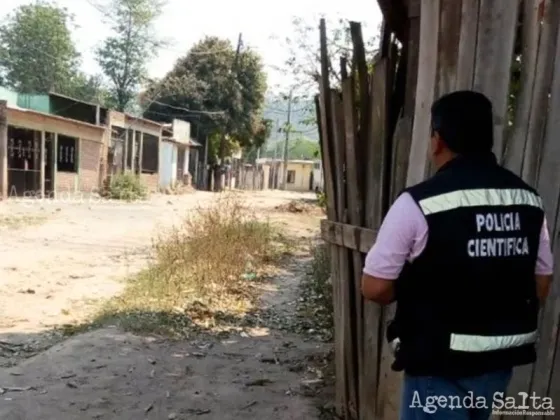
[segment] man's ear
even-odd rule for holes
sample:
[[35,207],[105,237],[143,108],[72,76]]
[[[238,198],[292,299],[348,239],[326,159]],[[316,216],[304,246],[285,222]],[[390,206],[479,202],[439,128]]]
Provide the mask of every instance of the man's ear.
[[443,140],[438,132],[434,130],[432,133],[431,142],[431,147],[432,155],[436,156],[440,154],[444,150],[445,146]]

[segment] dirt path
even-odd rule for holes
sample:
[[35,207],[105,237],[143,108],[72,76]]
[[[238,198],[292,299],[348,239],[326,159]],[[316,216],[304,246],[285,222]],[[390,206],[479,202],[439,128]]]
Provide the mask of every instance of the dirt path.
[[[71,338],[35,356],[0,371],[0,418],[37,420],[80,419],[242,419],[319,419],[315,402],[309,398],[322,383],[321,372],[313,367],[327,356],[329,345],[261,326],[224,338],[206,335],[180,342],[134,336],[110,327]],[[85,304],[84,299],[104,299],[117,294],[123,287],[122,277],[143,268],[150,239],[158,228],[173,222],[198,203],[210,202],[212,195],[198,193],[190,196],[174,197],[157,197],[149,203],[138,207],[108,205],[66,204],[40,210],[15,203],[8,204],[10,211],[23,214],[36,212],[49,213],[49,219],[44,225],[10,233],[0,246],[2,278],[0,340],[29,345],[33,349],[51,344],[44,337],[49,327],[79,320],[88,315],[94,306]],[[299,283],[307,266],[306,256],[300,256],[285,267],[283,272],[272,281],[263,297],[263,309],[288,319],[294,315]],[[294,198],[294,194],[260,193],[244,195],[254,206],[267,211],[276,222],[284,223],[291,234],[306,238],[316,233],[316,227],[303,216],[296,217],[274,213],[273,208]]]

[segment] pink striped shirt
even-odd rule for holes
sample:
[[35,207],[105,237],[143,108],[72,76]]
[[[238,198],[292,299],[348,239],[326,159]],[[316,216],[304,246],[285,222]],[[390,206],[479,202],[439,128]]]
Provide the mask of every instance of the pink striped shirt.
[[[421,254],[426,245],[428,236],[428,228],[426,220],[419,207],[408,193],[404,193],[396,200],[388,212],[379,230],[376,242],[367,255],[364,268],[364,274],[383,279],[392,280],[398,278],[406,261],[411,261]],[[553,271],[553,260],[546,218],[542,227],[538,252],[538,256],[535,273],[539,275],[551,275]]]

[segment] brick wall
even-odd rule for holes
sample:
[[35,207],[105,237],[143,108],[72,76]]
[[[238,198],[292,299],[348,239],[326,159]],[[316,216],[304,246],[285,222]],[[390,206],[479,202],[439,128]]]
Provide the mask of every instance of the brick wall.
[[77,179],[78,175],[76,173],[64,172],[57,171],[56,178],[56,193],[75,193],[76,191]]
[[80,162],[79,190],[85,193],[89,193],[98,191],[100,187],[99,183],[100,179],[100,172],[99,174],[101,160],[102,144],[84,139],[81,140]]
[[148,190],[151,192],[157,192],[159,187],[158,182],[158,174],[156,173],[154,174],[142,173],[140,178],[142,183],[147,186]]

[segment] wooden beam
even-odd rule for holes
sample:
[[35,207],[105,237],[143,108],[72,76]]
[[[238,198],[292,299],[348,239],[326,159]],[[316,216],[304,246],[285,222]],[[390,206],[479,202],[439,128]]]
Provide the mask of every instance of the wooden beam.
[[52,196],[57,199],[57,182],[58,160],[58,133],[54,133],[51,146],[52,148],[52,156],[51,158],[52,172],[51,180]]
[[462,0],[460,39],[458,47],[458,54],[457,77],[455,88],[459,90],[469,90],[473,87],[477,37],[479,9],[480,9],[480,0]]
[[0,196],[2,200],[7,199],[8,195],[8,174],[7,151],[8,134],[7,131],[8,126],[7,119],[7,101],[3,100],[0,100]]
[[364,253],[368,252],[374,244],[377,233],[376,231],[368,228],[360,227],[349,224],[334,222],[324,218],[321,222],[321,236],[326,242]]
[[46,157],[46,132],[41,130],[40,147],[40,184],[41,198],[45,198],[45,177],[46,171],[45,173]]
[[505,132],[508,124],[507,111],[507,103],[509,96],[509,88],[515,36],[517,28],[519,1],[505,1],[481,0],[479,13],[478,32],[476,47],[476,57],[473,86],[474,90],[484,93],[492,102],[494,117],[494,151],[499,161],[502,162],[505,148]]
[[420,19],[420,34],[419,61],[415,107],[409,165],[407,176],[407,185],[413,185],[424,180],[428,172],[428,164],[427,160],[430,130],[430,109],[434,100],[436,84],[438,60],[439,27],[440,7],[440,0],[422,0],[422,11]]
[[144,152],[143,154],[144,148],[144,133],[142,130],[140,133],[140,142],[139,147],[140,147],[138,159],[138,173],[141,174],[142,174],[142,159],[144,156]]

